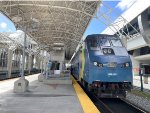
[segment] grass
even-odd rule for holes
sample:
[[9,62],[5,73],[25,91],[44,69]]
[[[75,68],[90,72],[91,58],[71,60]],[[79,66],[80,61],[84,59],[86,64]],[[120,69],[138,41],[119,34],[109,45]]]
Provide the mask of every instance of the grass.
[[149,99],[150,99],[150,94],[143,92],[142,92],[138,90],[133,90],[129,93],[139,96]]

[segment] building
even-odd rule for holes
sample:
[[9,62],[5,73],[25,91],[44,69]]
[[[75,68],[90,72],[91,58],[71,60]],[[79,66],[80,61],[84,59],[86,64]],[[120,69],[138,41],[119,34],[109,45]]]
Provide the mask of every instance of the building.
[[[142,1],[138,0],[120,16],[124,17],[128,22],[124,27],[125,28],[121,28],[120,31],[123,29],[123,31],[127,33],[130,36],[132,36],[132,38],[127,39],[127,49],[129,53],[131,56],[133,67],[133,74],[135,75],[139,75],[140,64],[142,64],[146,65],[150,65],[150,2],[146,1]],[[114,32],[108,27],[101,33],[104,34],[116,34],[118,33]],[[149,66],[148,67],[148,68],[145,68],[146,72],[150,72],[149,69]],[[132,26],[140,33],[135,32],[135,30],[130,26]],[[119,17],[115,20],[116,21]]]

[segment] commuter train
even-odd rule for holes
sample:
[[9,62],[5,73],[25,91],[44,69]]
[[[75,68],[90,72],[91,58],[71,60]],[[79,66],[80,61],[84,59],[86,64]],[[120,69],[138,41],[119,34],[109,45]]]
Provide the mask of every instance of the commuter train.
[[84,87],[85,87],[90,91],[91,91],[101,98],[105,97],[112,98],[122,98],[126,97],[126,92],[132,89],[132,84],[133,80],[132,75],[132,65],[130,57],[126,49],[123,45],[121,41],[118,37],[114,35],[98,34],[94,34],[92,35],[88,35],[84,41],[82,46],[76,54],[72,60],[71,73],[77,79],[82,83]]

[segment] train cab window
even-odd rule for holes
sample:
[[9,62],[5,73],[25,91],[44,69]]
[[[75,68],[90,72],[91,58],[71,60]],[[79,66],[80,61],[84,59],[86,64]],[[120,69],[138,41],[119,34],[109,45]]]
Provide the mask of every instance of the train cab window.
[[112,40],[111,41],[112,45],[116,47],[122,47],[122,44],[120,40],[114,39]]
[[108,39],[104,39],[104,38],[100,40],[100,45],[103,46],[110,46],[110,43]]
[[92,50],[100,50],[98,41],[96,40],[90,40],[89,43],[91,51]]
[[95,40],[91,40],[90,43],[90,47],[97,47],[97,41]]

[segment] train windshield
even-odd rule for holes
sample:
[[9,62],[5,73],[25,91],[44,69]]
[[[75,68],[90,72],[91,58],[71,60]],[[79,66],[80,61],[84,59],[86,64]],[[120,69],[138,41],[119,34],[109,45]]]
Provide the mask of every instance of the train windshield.
[[100,40],[100,45],[103,46],[111,46],[110,43],[108,39],[104,39],[104,38]]
[[122,44],[120,40],[114,39],[112,40],[111,41],[112,45],[116,47],[122,47]]
[[100,50],[99,45],[97,40],[89,40],[90,49],[93,50]]
[[97,40],[91,40],[90,42],[90,46],[93,47],[98,47],[98,45]]

